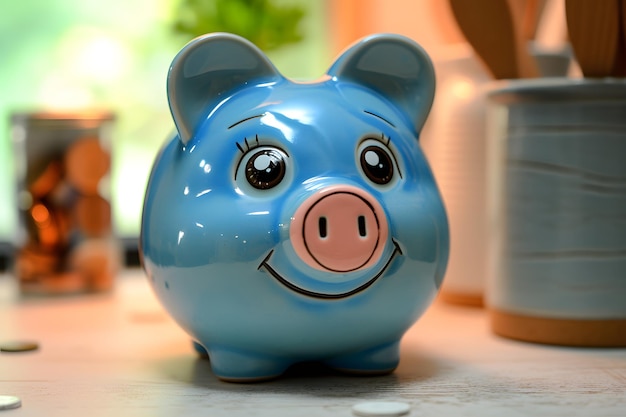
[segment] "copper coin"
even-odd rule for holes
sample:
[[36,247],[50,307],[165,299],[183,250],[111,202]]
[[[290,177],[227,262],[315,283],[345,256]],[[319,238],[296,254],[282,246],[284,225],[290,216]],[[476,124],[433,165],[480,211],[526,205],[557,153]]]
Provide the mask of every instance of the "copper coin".
[[45,247],[50,248],[56,247],[62,243],[62,230],[60,229],[59,214],[52,207],[41,202],[37,202],[30,208],[30,216],[35,227],[36,228],[30,230],[34,235],[36,241]]
[[111,228],[111,207],[108,201],[98,195],[80,197],[76,202],[73,212],[76,224],[79,230],[89,237],[96,237],[105,235],[109,233]]
[[58,269],[60,262],[60,258],[58,254],[51,252],[41,250],[38,245],[30,244],[18,252],[15,261],[15,273],[22,283],[30,281],[35,281],[44,276],[52,274]]
[[76,247],[70,255],[69,263],[70,269],[82,277],[88,291],[97,292],[110,290],[113,286],[115,274],[119,267],[116,253],[113,246],[105,241],[99,241],[94,239],[90,241],[85,241]]
[[78,140],[70,146],[65,156],[65,170],[67,180],[80,192],[86,195],[96,195],[98,192],[98,187],[102,178],[106,176],[110,168],[110,156],[107,150],[102,147],[99,139],[95,137],[91,137]]
[[9,342],[4,342],[0,344],[0,351],[10,353],[17,353],[34,351],[39,349],[39,345],[35,342],[25,341],[7,341]]
[[61,163],[57,160],[52,160],[45,168],[42,173],[37,176],[29,185],[29,190],[34,198],[41,198],[51,193],[54,189],[61,181],[63,176]]
[[46,294],[56,295],[67,294],[74,294],[84,292],[86,289],[86,283],[81,275],[72,271],[65,271],[53,275],[42,277],[39,282],[41,291]]

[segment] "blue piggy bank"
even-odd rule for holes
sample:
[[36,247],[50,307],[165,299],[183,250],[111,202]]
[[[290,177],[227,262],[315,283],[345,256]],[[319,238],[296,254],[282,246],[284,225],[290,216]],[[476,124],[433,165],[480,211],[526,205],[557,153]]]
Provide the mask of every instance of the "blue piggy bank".
[[399,363],[399,343],[404,333],[430,305],[440,287],[449,253],[448,224],[442,200],[417,138],[433,101],[435,85],[433,66],[426,53],[415,42],[397,35],[375,35],[361,40],[345,51],[321,79],[311,82],[297,82],[284,78],[257,47],[236,35],[217,33],[194,39],[174,58],[168,77],[168,99],[178,134],[161,149],[150,176],[143,210],[141,248],[143,264],[153,290],[164,307],[190,335],[199,351],[208,352],[213,373],[225,381],[249,381],[276,377],[296,362],[318,361],[338,370],[363,374],[391,373]]

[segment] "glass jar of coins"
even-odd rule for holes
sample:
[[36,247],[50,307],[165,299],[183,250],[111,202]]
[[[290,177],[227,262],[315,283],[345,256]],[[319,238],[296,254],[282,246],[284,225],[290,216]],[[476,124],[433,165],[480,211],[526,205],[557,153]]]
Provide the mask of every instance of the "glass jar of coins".
[[11,134],[16,156],[17,198],[20,221],[14,267],[21,291],[26,294],[63,294],[107,291],[111,289],[119,264],[119,255],[112,231],[109,179],[111,163],[111,133],[115,117],[111,112],[91,112],[61,113],[41,112],[13,114],[11,118]]

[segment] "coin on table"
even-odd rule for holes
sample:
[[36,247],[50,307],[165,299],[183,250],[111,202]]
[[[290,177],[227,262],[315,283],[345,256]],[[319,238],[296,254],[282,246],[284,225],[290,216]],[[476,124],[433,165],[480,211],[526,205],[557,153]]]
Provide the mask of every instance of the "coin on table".
[[3,352],[12,353],[27,352],[37,350],[39,347],[38,343],[34,342],[26,341],[9,341],[0,343],[0,351]]
[[354,405],[352,408],[353,413],[358,416],[369,417],[391,417],[402,416],[408,414],[410,410],[410,404],[399,402],[371,401],[373,402],[365,402]]
[[6,410],[11,409],[18,408],[22,405],[20,397],[4,395],[0,395],[0,410]]

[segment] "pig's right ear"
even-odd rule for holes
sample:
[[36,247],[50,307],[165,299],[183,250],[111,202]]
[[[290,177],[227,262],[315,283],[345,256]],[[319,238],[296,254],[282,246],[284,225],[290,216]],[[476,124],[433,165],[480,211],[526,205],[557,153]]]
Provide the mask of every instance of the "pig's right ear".
[[241,87],[276,81],[283,78],[262,51],[245,39],[235,35],[223,33],[214,33],[197,38],[189,42],[177,55],[172,62],[167,79],[167,90],[170,109],[181,141],[185,144],[192,138],[198,127],[214,107],[227,97],[227,93]]

